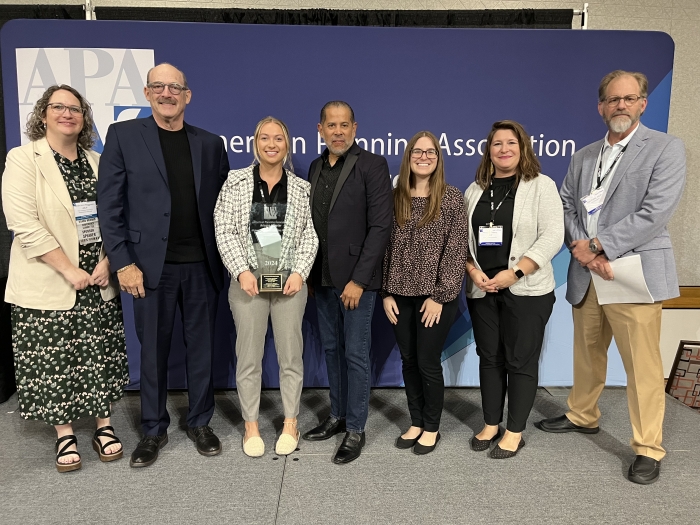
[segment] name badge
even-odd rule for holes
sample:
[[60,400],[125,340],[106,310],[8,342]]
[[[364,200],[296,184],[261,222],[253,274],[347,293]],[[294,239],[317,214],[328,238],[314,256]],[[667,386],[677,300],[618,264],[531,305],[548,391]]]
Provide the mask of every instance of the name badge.
[[587,211],[588,215],[592,215],[601,209],[605,198],[605,191],[602,187],[593,191],[588,195],[581,198],[583,204]]
[[501,246],[503,242],[503,226],[479,226],[478,245],[480,246]]
[[79,243],[85,245],[102,241],[100,228],[98,220],[96,202],[94,201],[87,201],[73,203],[76,220]]
[[277,210],[277,206],[273,204],[271,205],[265,204],[263,208],[263,220],[276,220],[278,216]]

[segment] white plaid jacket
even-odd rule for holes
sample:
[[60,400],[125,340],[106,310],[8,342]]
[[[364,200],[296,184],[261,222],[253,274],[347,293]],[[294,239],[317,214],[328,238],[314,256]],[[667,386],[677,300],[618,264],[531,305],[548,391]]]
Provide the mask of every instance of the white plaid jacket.
[[[257,260],[250,231],[250,212],[254,188],[253,165],[239,170],[231,170],[220,192],[214,212],[214,222],[217,245],[223,262],[234,280],[240,273],[257,268]],[[318,239],[312,222],[310,206],[310,184],[287,170],[287,208],[282,239],[279,270],[287,269],[300,274],[303,280],[307,279],[315,260],[318,247]]]

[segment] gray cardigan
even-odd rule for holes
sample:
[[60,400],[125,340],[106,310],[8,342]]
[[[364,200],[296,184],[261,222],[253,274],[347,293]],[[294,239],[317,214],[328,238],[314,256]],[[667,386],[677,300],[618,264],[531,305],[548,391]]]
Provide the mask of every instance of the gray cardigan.
[[[541,296],[554,290],[555,282],[551,260],[561,249],[564,238],[564,223],[562,203],[556,185],[553,180],[545,175],[541,174],[530,181],[521,181],[516,192],[514,205],[512,226],[513,236],[508,264],[509,269],[523,257],[531,258],[540,268],[536,271],[522,278],[510,287],[512,294],[520,296]],[[477,268],[481,269],[476,256],[477,243],[471,225],[473,212],[484,190],[474,181],[465,192],[465,206],[469,222],[469,252]],[[486,293],[482,291],[468,277],[466,288],[468,298],[483,298]]]

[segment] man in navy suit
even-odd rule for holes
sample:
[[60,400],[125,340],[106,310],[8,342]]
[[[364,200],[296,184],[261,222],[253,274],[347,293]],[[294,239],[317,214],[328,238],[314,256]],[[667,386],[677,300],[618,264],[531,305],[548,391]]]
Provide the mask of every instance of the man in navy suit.
[[318,426],[303,435],[304,439],[314,441],[327,439],[345,430],[344,440],[332,460],[337,464],[347,463],[359,457],[365,442],[365,425],[368,414],[370,387],[370,365],[371,325],[376,296],[382,282],[382,261],[390,236],[393,217],[393,201],[390,175],[386,159],[361,148],[354,142],[357,126],[352,108],[344,101],[331,101],[322,108],[318,130],[328,148],[311,164],[309,174],[311,185],[310,200],[314,225],[319,238],[319,250],[311,278],[315,292],[321,341],[325,354],[330,391],[331,415]]
[[111,124],[99,166],[98,213],[104,244],[112,270],[116,272],[122,291],[132,295],[136,330],[141,346],[141,414],[143,437],[131,457],[131,467],[148,466],[157,460],[159,450],[168,442],[167,430],[170,420],[166,407],[167,393],[167,366],[176,306],[181,310],[186,353],[189,404],[187,435],[194,441],[200,454],[209,456],[221,453],[220,441],[208,425],[214,410],[212,362],[214,325],[218,295],[223,286],[223,266],[217,250],[214,233],[213,212],[219,191],[230,170],[227,155],[220,137],[184,123],[184,111],[191,98],[185,75],[171,64],[160,64],[149,71],[144,92],[151,105],[152,117]]

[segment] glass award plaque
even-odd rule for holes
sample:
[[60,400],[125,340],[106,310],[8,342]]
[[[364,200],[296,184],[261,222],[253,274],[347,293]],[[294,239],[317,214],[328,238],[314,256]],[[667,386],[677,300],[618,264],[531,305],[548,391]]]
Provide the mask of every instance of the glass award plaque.
[[256,231],[258,239],[262,242],[254,243],[255,252],[258,263],[258,267],[253,272],[258,281],[258,288],[259,292],[282,292],[287,279],[290,274],[290,270],[278,270],[281,251],[281,240],[276,240],[269,244],[265,244],[265,236]]

